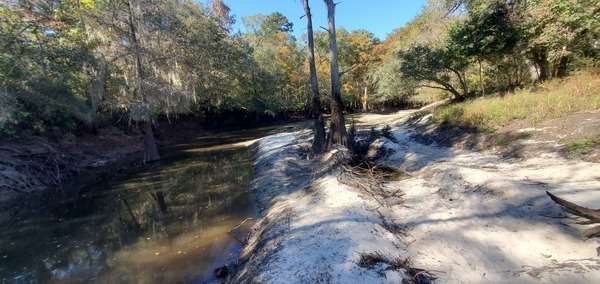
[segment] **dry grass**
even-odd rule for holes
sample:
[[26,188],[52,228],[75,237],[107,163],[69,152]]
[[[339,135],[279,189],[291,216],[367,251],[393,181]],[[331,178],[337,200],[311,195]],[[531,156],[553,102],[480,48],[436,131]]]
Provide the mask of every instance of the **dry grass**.
[[520,120],[533,127],[541,122],[560,117],[573,113],[584,111],[595,111],[600,110],[600,70],[587,70],[563,79],[557,79],[542,83],[528,90],[520,90],[513,94],[502,96],[488,97],[451,105],[436,110],[434,114],[434,121],[444,122],[456,126],[474,128],[479,130],[492,132],[498,128],[506,125],[515,120]]

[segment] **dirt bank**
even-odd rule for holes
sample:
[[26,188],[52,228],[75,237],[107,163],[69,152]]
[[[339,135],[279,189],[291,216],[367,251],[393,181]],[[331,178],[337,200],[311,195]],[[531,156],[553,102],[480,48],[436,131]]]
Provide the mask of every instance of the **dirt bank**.
[[[96,134],[88,133],[76,136],[71,134],[58,139],[52,139],[36,137],[26,141],[0,143],[0,202],[25,194],[59,185],[76,175],[109,165],[129,155],[134,155],[142,151],[142,133],[136,125],[125,127],[111,127],[98,129]],[[156,124],[155,133],[156,141],[159,146],[166,145],[192,137],[208,133],[201,128],[196,120],[181,119],[168,122],[166,121]],[[132,161],[142,161],[135,156],[131,156]]]
[[[369,151],[377,163],[407,172],[402,179],[383,180],[362,174],[347,166],[348,155],[343,149],[335,149],[319,160],[307,160],[306,155],[310,144],[311,132],[304,130],[282,133],[261,139],[254,145],[256,177],[251,188],[262,207],[261,217],[251,233],[234,274],[228,280],[232,283],[400,283],[404,281],[452,283],[510,282],[527,283],[600,283],[600,242],[597,238],[581,241],[579,232],[589,225],[578,225],[574,216],[550,200],[544,192],[549,191],[582,205],[597,208],[600,203],[600,164],[581,160],[565,153],[560,138],[576,132],[573,127],[556,128],[545,126],[528,135],[500,143],[497,137],[430,125],[427,116],[409,120],[410,112],[400,112],[392,115],[362,115],[357,117],[360,136],[364,138],[373,126],[378,129],[390,124],[390,138],[381,137],[372,142]],[[496,135],[516,135],[530,130],[516,128]],[[599,114],[585,114],[592,128]]]

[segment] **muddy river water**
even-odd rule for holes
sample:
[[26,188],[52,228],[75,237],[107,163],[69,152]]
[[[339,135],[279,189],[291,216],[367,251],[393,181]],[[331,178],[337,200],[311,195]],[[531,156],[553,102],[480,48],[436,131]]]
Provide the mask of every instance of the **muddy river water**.
[[99,174],[84,174],[59,188],[31,195],[23,199],[0,204],[0,283],[69,283],[73,282],[122,283],[201,283],[211,280],[214,269],[232,261],[241,247],[241,243],[229,235],[228,231],[246,219],[255,215],[257,210],[248,188],[253,175],[251,153],[241,142],[264,136],[272,127],[217,134],[174,145],[161,150],[162,162],[151,165],[137,165],[124,170],[113,170]]

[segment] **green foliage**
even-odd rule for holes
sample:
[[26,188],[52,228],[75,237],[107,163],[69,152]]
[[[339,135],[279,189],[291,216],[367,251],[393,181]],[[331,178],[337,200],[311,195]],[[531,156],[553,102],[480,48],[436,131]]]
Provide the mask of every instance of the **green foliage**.
[[369,72],[370,79],[375,86],[376,91],[371,100],[376,103],[395,101],[401,101],[406,102],[412,97],[418,94],[418,90],[422,80],[415,80],[406,76],[402,76],[401,66],[403,62],[402,58],[398,54],[405,52],[413,46],[424,46],[434,49],[440,48],[444,46],[444,40],[448,32],[448,27],[452,21],[452,18],[446,16],[444,9],[445,6],[435,1],[430,1],[425,9],[410,22],[403,27],[396,30],[384,41],[381,43],[379,48],[381,63],[374,66]]
[[303,106],[307,98],[304,93],[307,80],[307,70],[303,69],[304,53],[295,38],[291,35],[292,25],[281,13],[274,13],[268,16],[258,15],[244,17],[243,21],[248,32],[242,35],[241,39],[246,42],[249,47],[249,59],[246,63],[247,68],[240,65],[239,69],[244,70],[247,83],[247,87],[240,89],[236,95],[242,98],[250,98],[250,105],[245,106],[257,111],[274,114],[286,109],[299,110],[293,108]]
[[[510,91],[523,86],[531,81],[563,76],[585,66],[597,66],[600,58],[600,50],[597,46],[597,40],[600,36],[600,9],[595,0],[544,0],[522,1],[482,0],[430,0],[421,14],[391,35],[382,44],[389,46],[383,58],[382,64],[370,71],[371,79],[377,86],[377,97],[384,98],[419,92],[425,86],[441,89],[457,97],[473,93],[468,90],[480,89],[479,94]],[[440,24],[452,29],[440,28]]]
[[77,17],[83,8],[68,0],[55,5],[52,9],[43,3],[38,5],[28,2],[0,3],[0,13],[3,19],[0,23],[0,106],[2,113],[0,117],[0,135],[9,138],[24,137],[30,134],[54,133],[58,130],[70,130],[80,124],[90,123],[92,115],[87,104],[89,96],[89,80],[86,73],[86,67],[91,66],[95,63],[90,51],[93,46],[85,41],[81,23]]
[[600,7],[595,0],[533,0],[524,5],[518,6],[520,19],[522,23],[521,27],[522,37],[528,57],[534,61],[539,71],[540,80],[558,76],[563,76],[567,73],[568,63],[576,53],[580,56],[595,56],[597,61],[598,49],[595,44],[600,34],[600,18],[596,15],[600,14]]
[[400,77],[401,73],[399,68],[401,60],[397,57],[393,57],[392,59],[385,60],[379,67],[371,71],[370,77],[372,81],[374,81],[377,87],[376,92],[370,100],[375,103],[380,103],[397,99],[404,100],[408,99],[416,94],[417,84],[412,80],[404,80]]
[[513,52],[518,39],[516,27],[509,17],[509,11],[507,5],[502,3],[496,3],[492,6],[479,12],[470,13],[468,19],[463,22],[455,23],[449,34],[449,45],[461,56],[478,60],[493,60]]
[[[476,78],[482,94],[485,93],[486,85],[490,83],[485,77],[484,70],[484,62],[488,62],[491,65],[499,65],[500,62],[505,63],[504,59],[514,53],[518,37],[517,30],[513,22],[510,18],[510,12],[508,6],[504,3],[496,2],[490,5],[481,5],[486,8],[474,9],[469,14],[467,20],[456,23],[450,31],[448,41],[450,48],[455,51],[457,55],[478,64],[478,78]],[[510,75],[516,73],[511,68],[507,68]],[[502,67],[519,67],[503,64]]]
[[266,34],[278,33],[279,32],[289,33],[293,32],[293,25],[282,13],[276,12],[269,15],[264,18],[261,24],[261,30]]
[[[280,13],[243,17],[246,33],[231,33],[232,17],[223,1],[213,1],[210,6],[194,1],[153,1],[133,0],[83,1],[67,0],[63,1],[5,1],[0,4],[0,136],[12,137],[68,131],[80,125],[93,124],[94,120],[112,112],[127,113],[132,120],[150,120],[157,116],[194,112],[198,114],[228,112],[235,110],[272,117],[286,110],[302,111],[308,100],[308,74],[304,45],[292,36],[292,23]],[[439,98],[449,93],[458,98],[465,97],[478,86],[487,93],[511,91],[522,87],[534,80],[562,76],[581,67],[599,65],[600,9],[594,0],[539,0],[506,2],[499,0],[429,0],[424,10],[411,21],[382,41],[366,30],[349,31],[337,28],[337,41],[343,100],[353,109],[364,108],[367,104],[417,101],[416,97]],[[324,106],[330,103],[329,43],[327,31],[315,30],[317,72]],[[438,118],[452,120],[454,116],[469,116],[471,112],[457,108]],[[469,124],[482,128],[478,121],[486,121],[489,114],[476,114]],[[501,124],[504,110],[486,109]],[[516,115],[536,118],[538,111]],[[537,70],[539,77],[530,77],[531,68]],[[590,97],[587,104],[596,103],[595,98]]]
[[[456,99],[462,99],[467,95],[468,89],[466,79],[463,74],[467,64],[464,58],[457,55],[453,50],[446,48],[437,48],[433,49],[427,46],[421,45],[416,45],[407,50],[399,52],[397,56],[401,59],[400,70],[403,78],[419,82],[420,86],[425,87],[441,89],[452,93]],[[432,82],[437,85],[427,85],[426,82]],[[457,83],[459,87],[455,87]]]

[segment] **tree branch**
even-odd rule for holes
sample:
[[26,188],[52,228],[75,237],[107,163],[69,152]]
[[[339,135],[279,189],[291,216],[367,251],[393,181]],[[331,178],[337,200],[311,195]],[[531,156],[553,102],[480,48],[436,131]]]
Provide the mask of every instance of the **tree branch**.
[[339,72],[340,77],[356,68],[357,67],[363,64],[364,63],[355,63],[354,65],[344,70]]
[[448,91],[449,90],[443,87],[428,85],[418,85],[418,87],[423,87],[437,89]]
[[600,219],[600,210],[598,209],[592,209],[588,208],[578,205],[556,196],[547,191],[547,195],[556,203],[576,212],[580,213],[583,216],[589,219]]

